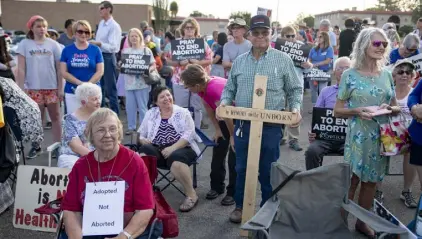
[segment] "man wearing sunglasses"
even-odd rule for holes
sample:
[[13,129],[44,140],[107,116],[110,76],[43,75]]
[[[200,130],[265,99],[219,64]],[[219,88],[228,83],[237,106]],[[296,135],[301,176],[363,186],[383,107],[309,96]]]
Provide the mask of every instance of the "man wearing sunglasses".
[[120,25],[115,21],[112,15],[113,11],[113,6],[111,2],[107,1],[102,1],[99,6],[99,12],[102,19],[99,24],[95,39],[95,41],[90,41],[91,44],[97,45],[101,49],[104,60],[104,73],[102,78],[100,82],[101,84],[103,98],[102,99],[102,108],[105,104],[105,98],[107,97],[110,102],[110,108],[117,114],[119,114],[118,100],[117,93],[116,83],[117,75],[117,67],[116,54],[119,52],[122,32]]
[[[270,47],[270,21],[268,17],[264,15],[258,15],[251,18],[250,24],[252,48],[247,52],[237,57],[233,64],[229,77],[222,94],[220,106],[231,105],[235,102],[236,106],[241,107],[252,108],[253,93],[255,76],[260,75],[268,77],[265,107],[266,110],[292,111],[301,119],[300,110],[302,103],[303,85],[296,73],[293,62],[287,54]],[[282,130],[281,125],[276,124],[264,123],[262,132],[261,151],[259,162],[259,181],[261,185],[262,197],[261,206],[269,199],[272,189],[270,182],[270,174],[271,164],[277,161],[280,155],[280,148],[279,146],[282,135]],[[240,223],[242,218],[242,212],[246,173],[250,128],[250,121],[236,120],[235,125],[235,130],[236,172],[237,173],[235,195],[236,209],[230,214],[230,221],[234,223]],[[300,121],[295,125],[291,127],[299,127]],[[286,107],[286,99],[288,103],[288,107]]]
[[226,43],[223,48],[223,55],[222,64],[225,69],[230,70],[235,59],[240,55],[250,50],[251,46],[251,42],[244,38],[249,28],[246,23],[244,19],[236,18],[229,24],[228,29],[232,33],[234,40]]
[[399,60],[411,57],[419,54],[420,52],[418,48],[420,44],[420,40],[418,36],[418,35],[411,33],[405,37],[401,46],[391,51],[390,56],[390,64],[394,64],[395,63]]

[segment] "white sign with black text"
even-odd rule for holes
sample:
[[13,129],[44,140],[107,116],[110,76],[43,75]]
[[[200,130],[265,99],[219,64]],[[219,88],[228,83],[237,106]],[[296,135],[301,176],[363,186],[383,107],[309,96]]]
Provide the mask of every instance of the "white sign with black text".
[[83,217],[82,230],[84,236],[107,235],[119,234],[123,229],[125,183],[124,181],[112,181],[108,182],[86,183]]

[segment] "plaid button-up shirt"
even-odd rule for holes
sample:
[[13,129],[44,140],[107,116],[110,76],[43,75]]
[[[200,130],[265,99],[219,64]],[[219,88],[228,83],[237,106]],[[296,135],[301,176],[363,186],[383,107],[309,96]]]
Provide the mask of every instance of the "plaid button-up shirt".
[[237,57],[233,64],[228,80],[221,97],[221,102],[226,105],[232,105],[234,100],[236,106],[241,107],[251,108],[252,104],[255,75],[268,76],[266,97],[265,104],[265,109],[272,110],[281,110],[285,109],[285,102],[287,98],[289,110],[295,109],[299,112],[302,104],[303,96],[303,83],[298,77],[293,63],[290,57],[286,54],[270,47],[265,52],[258,61],[253,55],[251,50]]

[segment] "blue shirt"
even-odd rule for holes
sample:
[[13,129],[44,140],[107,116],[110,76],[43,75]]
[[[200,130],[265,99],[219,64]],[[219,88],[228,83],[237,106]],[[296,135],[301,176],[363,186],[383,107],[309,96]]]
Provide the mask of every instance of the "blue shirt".
[[[392,64],[397,63],[395,62],[404,58],[399,54],[399,48],[395,48],[397,49],[392,50],[390,54],[390,64]],[[418,50],[416,50],[413,54],[408,57],[411,57],[417,55],[420,53],[418,48]]]
[[[329,47],[325,49],[321,49],[321,48],[317,50],[314,48],[312,48],[309,54],[309,58],[313,64],[322,62],[329,58],[332,60],[334,57],[334,52],[332,47]],[[318,69],[319,69],[326,72],[327,70],[328,72],[331,68],[331,63],[328,64],[319,66]]]
[[[103,57],[100,48],[97,46],[90,44],[88,46],[85,50],[79,50],[74,43],[68,46],[63,49],[60,61],[66,63],[68,72],[76,78],[83,82],[88,82],[91,78],[96,72],[96,65],[103,62]],[[67,93],[73,94],[76,89],[77,85],[73,84],[69,82],[66,82],[64,92]],[[99,85],[99,81],[97,84]]]
[[210,48],[214,42],[214,39],[210,39],[212,40],[208,40],[207,43],[209,46]]
[[[412,141],[419,145],[422,145],[422,133],[421,135],[422,129],[422,123],[417,122],[414,118],[411,124],[408,129],[409,133],[411,137]],[[410,94],[408,98],[408,102],[407,104],[410,111],[412,107],[417,104],[421,104],[422,102],[422,80],[420,80],[417,85]]]

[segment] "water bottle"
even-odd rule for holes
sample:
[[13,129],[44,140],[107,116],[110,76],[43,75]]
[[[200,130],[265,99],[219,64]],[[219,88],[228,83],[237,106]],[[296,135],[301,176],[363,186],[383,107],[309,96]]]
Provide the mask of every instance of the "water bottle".
[[418,236],[422,236],[422,209],[419,209],[418,214],[417,212],[416,223],[416,233]]

